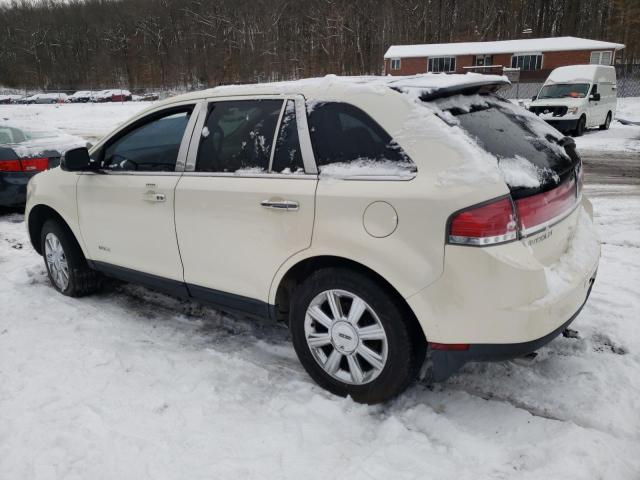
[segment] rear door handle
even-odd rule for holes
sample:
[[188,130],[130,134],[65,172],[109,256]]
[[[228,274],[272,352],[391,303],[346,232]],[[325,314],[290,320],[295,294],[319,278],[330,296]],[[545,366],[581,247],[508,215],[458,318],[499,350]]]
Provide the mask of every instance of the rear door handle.
[[162,193],[157,193],[152,191],[144,194],[143,195],[143,200],[144,200],[148,202],[162,202],[166,201],[166,195]]
[[263,200],[260,204],[262,207],[270,209],[290,211],[297,211],[299,208],[299,203],[295,201],[287,200]]

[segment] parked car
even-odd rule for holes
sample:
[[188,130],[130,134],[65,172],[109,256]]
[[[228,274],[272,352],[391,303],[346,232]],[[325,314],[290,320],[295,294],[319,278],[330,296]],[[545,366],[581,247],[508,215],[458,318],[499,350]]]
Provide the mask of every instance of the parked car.
[[4,95],[0,95],[0,104],[8,104],[17,103],[22,97],[22,95],[11,94],[8,94]]
[[77,91],[68,97],[68,101],[71,103],[86,103],[90,101],[92,96],[92,92],[90,91]]
[[25,99],[23,103],[30,104],[50,104],[63,103],[67,101],[67,95],[64,93],[39,93],[30,96]]
[[0,120],[0,207],[21,207],[25,205],[27,184],[30,179],[39,172],[58,166],[61,154],[65,150],[87,145],[85,140],[53,130],[34,129],[33,127]]
[[497,76],[428,74],[414,77],[329,78],[271,84],[222,87],[175,97],[152,106],[91,148],[66,152],[60,167],[34,177],[29,184],[26,222],[33,247],[43,256],[53,287],[66,296],[81,296],[99,289],[101,274],[140,283],[171,294],[213,303],[226,311],[285,320],[289,324],[296,353],[312,379],[329,391],[369,403],[382,402],[403,391],[415,378],[429,349],[434,380],[444,380],[467,361],[513,358],[534,351],[561,333],[577,316],[589,295],[599,260],[599,245],[593,231],[590,203],[582,195],[581,162],[573,143],[534,115],[492,94],[507,81]]
[[576,65],[560,67],[552,71],[545,83],[529,107],[530,111],[538,115],[548,123],[563,132],[569,132],[576,136],[581,136],[587,128],[598,127],[602,130],[608,129],[615,115],[617,102],[616,91],[616,72],[614,67],[599,65]]
[[132,94],[128,90],[122,89],[111,89],[107,90],[103,90],[95,93],[91,98],[92,101],[101,103],[104,102],[123,102],[132,100]]
[[146,93],[139,96],[138,101],[155,101],[159,100],[159,94],[157,93]]

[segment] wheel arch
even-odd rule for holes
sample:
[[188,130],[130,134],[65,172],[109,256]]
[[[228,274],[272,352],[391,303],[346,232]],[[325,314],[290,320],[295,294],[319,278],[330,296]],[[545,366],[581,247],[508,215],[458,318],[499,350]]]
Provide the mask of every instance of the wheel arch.
[[274,285],[272,301],[277,318],[282,320],[288,317],[291,298],[298,285],[314,272],[323,268],[342,268],[352,270],[371,277],[389,292],[403,312],[409,317],[419,333],[426,339],[426,335],[412,308],[398,290],[392,284],[376,271],[361,263],[347,258],[334,255],[317,255],[305,258],[290,266]]
[[[40,235],[45,222],[50,219],[55,219],[60,222],[63,226],[69,230],[79,244],[80,244],[75,234],[69,224],[60,213],[50,206],[43,204],[38,204],[30,209],[28,217],[28,231],[31,243],[38,254],[42,255],[40,240]],[[81,249],[83,248],[79,245]]]

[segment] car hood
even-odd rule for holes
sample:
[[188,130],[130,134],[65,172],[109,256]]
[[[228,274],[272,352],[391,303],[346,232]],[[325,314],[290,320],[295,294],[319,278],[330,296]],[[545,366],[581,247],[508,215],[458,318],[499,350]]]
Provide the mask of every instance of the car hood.
[[530,103],[529,107],[542,106],[566,106],[568,107],[579,106],[585,102],[585,98],[574,98],[567,97],[563,98],[552,98],[536,100]]

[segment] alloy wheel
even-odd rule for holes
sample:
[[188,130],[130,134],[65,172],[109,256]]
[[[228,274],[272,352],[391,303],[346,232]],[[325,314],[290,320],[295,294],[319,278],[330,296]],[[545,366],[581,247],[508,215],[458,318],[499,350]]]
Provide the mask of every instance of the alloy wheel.
[[63,248],[59,239],[55,234],[50,232],[45,236],[45,257],[50,274],[53,281],[60,291],[65,291],[69,284],[69,271],[67,259]]
[[388,352],[388,341],[383,325],[374,310],[361,298],[353,293],[343,290],[327,290],[316,295],[310,303],[306,311],[304,328],[307,344],[315,360],[331,377],[342,382],[355,385],[362,385],[370,382],[379,376],[386,364]]

